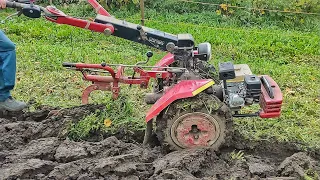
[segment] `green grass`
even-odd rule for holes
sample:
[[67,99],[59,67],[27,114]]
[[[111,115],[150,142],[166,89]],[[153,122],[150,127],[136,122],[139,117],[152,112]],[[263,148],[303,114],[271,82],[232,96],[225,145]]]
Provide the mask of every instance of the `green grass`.
[[[320,147],[320,71],[320,41],[319,30],[310,30],[306,32],[299,30],[290,30],[272,26],[268,27],[246,26],[240,27],[226,21],[222,23],[203,18],[208,16],[206,12],[197,15],[192,14],[178,15],[171,14],[159,15],[150,11],[149,15],[156,21],[147,21],[145,25],[175,34],[182,33],[192,33],[197,43],[208,41],[212,44],[213,56],[211,61],[215,66],[219,62],[231,60],[232,55],[236,58],[234,63],[247,63],[255,74],[270,74],[281,87],[284,97],[283,112],[281,118],[271,119],[261,119],[257,118],[243,119],[235,119],[235,126],[245,137],[253,139],[266,139],[275,138],[282,141],[291,141],[312,147]],[[90,82],[83,82],[81,73],[66,70],[61,67],[62,62],[113,63],[133,64],[145,59],[145,53],[152,49],[155,55],[148,65],[154,65],[165,53],[151,48],[114,37],[108,37],[77,28],[53,24],[42,19],[32,20],[22,17],[0,25],[0,29],[4,29],[8,35],[17,45],[18,66],[17,85],[13,92],[14,97],[26,101],[34,100],[36,105],[47,105],[65,107],[81,105],[81,92]],[[86,136],[80,133],[90,130],[90,123],[97,121],[102,126],[102,121],[107,118],[112,119],[112,127],[120,127],[127,123],[134,124],[129,128],[140,128],[144,126],[144,116],[149,107],[143,102],[144,94],[149,90],[142,90],[137,87],[130,88],[123,84],[121,91],[121,96],[126,97],[123,104],[123,99],[113,102],[109,92],[96,92],[92,94],[91,102],[107,104],[108,111],[102,115],[89,115],[84,124],[74,124],[72,132],[79,136]],[[187,19],[192,19],[192,23],[203,25],[198,27],[191,24]],[[1,19],[8,14],[8,11],[0,14]],[[124,113],[119,112],[124,106],[128,110]],[[124,17],[125,13],[114,13],[120,17]],[[139,15],[135,14],[130,19],[137,19]],[[157,21],[166,21],[165,24]],[[132,22],[140,22],[136,20]]]

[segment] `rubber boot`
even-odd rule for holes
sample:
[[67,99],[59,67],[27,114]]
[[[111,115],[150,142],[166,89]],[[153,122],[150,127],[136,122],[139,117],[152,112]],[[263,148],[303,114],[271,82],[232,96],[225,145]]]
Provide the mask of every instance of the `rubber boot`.
[[15,111],[21,111],[28,106],[27,105],[27,104],[23,102],[19,101],[16,100],[11,97],[9,97],[9,98],[2,102],[0,102],[0,110]]

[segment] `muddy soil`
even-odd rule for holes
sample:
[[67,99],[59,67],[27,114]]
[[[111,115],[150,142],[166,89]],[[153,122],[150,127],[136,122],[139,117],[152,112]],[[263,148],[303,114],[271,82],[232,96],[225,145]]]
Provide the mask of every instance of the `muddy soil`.
[[96,142],[75,142],[68,139],[66,135],[66,127],[70,122],[80,120],[84,115],[99,109],[103,109],[103,106],[95,105],[89,105],[66,109],[44,108],[36,112],[22,114],[0,118],[0,179],[77,179],[81,180],[94,179],[103,179],[118,180],[127,179],[131,180],[146,179],[158,180],[165,179],[201,179],[205,180],[222,179],[300,179],[308,177],[319,178],[320,172],[320,156],[318,151],[311,151],[303,152],[293,144],[262,141],[258,142],[245,141],[238,135],[234,135],[229,147],[224,147],[218,152],[208,149],[199,149],[179,151],[164,153],[160,147],[142,147],[141,142],[141,131],[134,134],[129,134],[124,131]]

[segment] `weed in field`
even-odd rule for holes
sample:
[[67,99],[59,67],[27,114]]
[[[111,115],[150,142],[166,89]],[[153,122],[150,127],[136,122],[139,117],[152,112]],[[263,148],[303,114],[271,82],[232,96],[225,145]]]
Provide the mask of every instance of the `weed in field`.
[[92,134],[96,134],[96,132],[101,133],[99,132],[101,128],[102,126],[103,128],[103,121],[101,121],[101,113],[99,112],[95,112],[97,113],[93,113],[87,116],[82,120],[76,123],[71,124],[68,134],[68,136],[69,138],[77,141],[78,140],[82,140],[87,138]]
[[319,179],[319,175],[316,171],[312,169],[309,169],[305,171],[303,177],[305,180],[315,180]]
[[230,153],[230,156],[231,160],[237,160],[244,161],[245,159],[244,158],[244,154],[241,150],[237,152],[234,151]]
[[110,100],[105,102],[106,106],[105,110],[100,111],[100,110],[87,116],[83,119],[78,122],[73,123],[70,127],[69,132],[69,138],[76,140],[85,140],[89,138],[93,135],[99,134],[103,137],[103,134],[108,134],[117,132],[120,128],[133,129],[140,129],[144,128],[144,123],[140,120],[139,116],[134,110],[134,105],[131,100],[128,100],[126,96],[121,96],[116,100]]

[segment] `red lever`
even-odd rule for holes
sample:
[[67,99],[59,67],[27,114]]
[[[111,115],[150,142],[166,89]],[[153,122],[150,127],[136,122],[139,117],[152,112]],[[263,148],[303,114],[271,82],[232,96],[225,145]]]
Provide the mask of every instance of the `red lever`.
[[92,30],[92,31],[104,33],[105,35],[109,35],[113,34],[114,30],[114,29],[113,25],[109,24],[102,24],[85,20],[72,17],[68,16],[58,9],[52,6],[47,6],[47,10],[54,15],[53,17],[47,16],[45,17],[46,19],[55,23],[61,24],[65,24],[81,28],[86,29]]
[[91,5],[96,11],[96,13],[101,14],[99,15],[110,16],[108,17],[112,16],[99,4],[96,0],[88,0],[88,1]]

